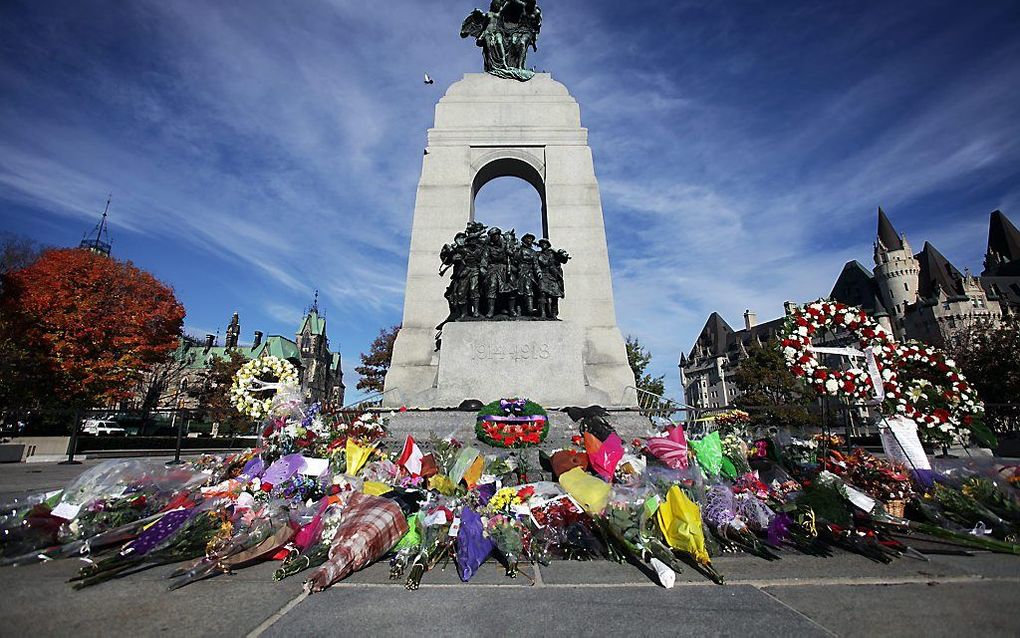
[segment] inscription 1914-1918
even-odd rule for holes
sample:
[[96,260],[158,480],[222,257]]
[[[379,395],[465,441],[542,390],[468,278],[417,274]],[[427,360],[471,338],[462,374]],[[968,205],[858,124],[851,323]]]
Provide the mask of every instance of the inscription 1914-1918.
[[551,357],[550,347],[548,343],[501,344],[497,343],[474,343],[469,345],[472,360],[545,360]]

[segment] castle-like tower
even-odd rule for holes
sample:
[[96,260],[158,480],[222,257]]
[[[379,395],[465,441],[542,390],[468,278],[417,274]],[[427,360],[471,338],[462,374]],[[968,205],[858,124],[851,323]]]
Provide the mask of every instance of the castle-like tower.
[[897,337],[901,337],[904,330],[904,319],[908,306],[917,301],[920,266],[905,235],[898,234],[883,210],[878,208],[878,230],[874,248],[874,260],[876,265],[874,274],[883,302],[891,316],[894,333]]

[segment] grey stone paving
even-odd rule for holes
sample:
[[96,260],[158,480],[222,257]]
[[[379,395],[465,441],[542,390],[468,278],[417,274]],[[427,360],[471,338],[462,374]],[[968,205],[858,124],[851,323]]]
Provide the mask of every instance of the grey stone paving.
[[[26,567],[0,569],[0,635],[90,636],[211,635],[354,635],[387,636],[413,633],[462,636],[487,635],[768,635],[1012,636],[1020,634],[1020,557],[980,554],[971,557],[931,556],[928,562],[905,558],[885,566],[843,552],[826,559],[788,553],[772,564],[744,555],[721,556],[714,562],[727,579],[727,586],[712,585],[688,568],[679,576],[676,588],[664,591],[634,567],[604,562],[557,562],[511,581],[497,564],[487,563],[469,585],[461,585],[453,567],[427,574],[420,591],[410,592],[388,578],[388,566],[377,563],[327,592],[304,598],[300,580],[271,581],[276,564],[264,564],[167,593],[165,577],[172,567],[156,568],[77,593],[65,582],[79,567],[74,561],[60,561]],[[0,466],[0,494],[58,486],[83,468],[41,464],[42,473],[26,473],[23,466]]]

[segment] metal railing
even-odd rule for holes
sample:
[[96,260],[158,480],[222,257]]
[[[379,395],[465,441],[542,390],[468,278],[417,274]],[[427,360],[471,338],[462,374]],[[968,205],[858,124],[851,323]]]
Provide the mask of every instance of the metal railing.
[[395,388],[381,392],[377,392],[366,396],[353,403],[348,404],[344,406],[332,413],[333,422],[341,422],[348,427],[353,424],[355,420],[367,411],[373,409],[377,409],[381,406],[384,396],[395,391]]
[[697,408],[668,398],[634,386],[629,386],[627,390],[634,390],[638,398],[638,407],[641,414],[651,419],[658,418],[670,419],[677,413],[686,413],[685,420],[695,418],[699,412]]

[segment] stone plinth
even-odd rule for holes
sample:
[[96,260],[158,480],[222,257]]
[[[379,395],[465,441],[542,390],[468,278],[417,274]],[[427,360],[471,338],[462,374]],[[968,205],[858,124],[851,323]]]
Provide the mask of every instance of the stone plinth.
[[466,398],[478,399],[485,403],[508,396],[522,396],[548,407],[561,407],[586,403],[587,395],[584,379],[583,356],[583,334],[577,327],[567,322],[551,321],[466,322],[449,324],[444,328],[437,386],[432,404],[439,406],[457,406]]
[[[429,130],[413,220],[403,318],[385,385],[384,406],[440,407],[439,398],[452,396],[443,385],[452,376],[441,372],[449,348],[461,352],[465,346],[454,342],[447,325],[441,351],[435,351],[436,326],[446,318],[448,309],[444,293],[449,280],[438,275],[440,249],[474,218],[474,197],[489,180],[509,175],[528,181],[539,192],[543,206],[543,229],[517,229],[543,233],[556,247],[566,249],[573,258],[564,268],[566,298],[560,302],[560,316],[581,342],[581,375],[571,361],[573,379],[530,377],[538,372],[521,367],[522,378],[506,380],[509,394],[523,394],[526,386],[561,384],[574,392],[582,383],[586,393],[578,404],[599,403],[609,406],[636,406],[635,380],[627,360],[624,340],[617,326],[602,206],[586,129],[581,126],[579,106],[564,86],[543,73],[526,82],[504,80],[485,74],[469,74],[451,86],[436,108],[435,127]],[[485,325],[495,332],[503,330],[492,323]],[[517,344],[526,343],[518,337],[507,337]]]

